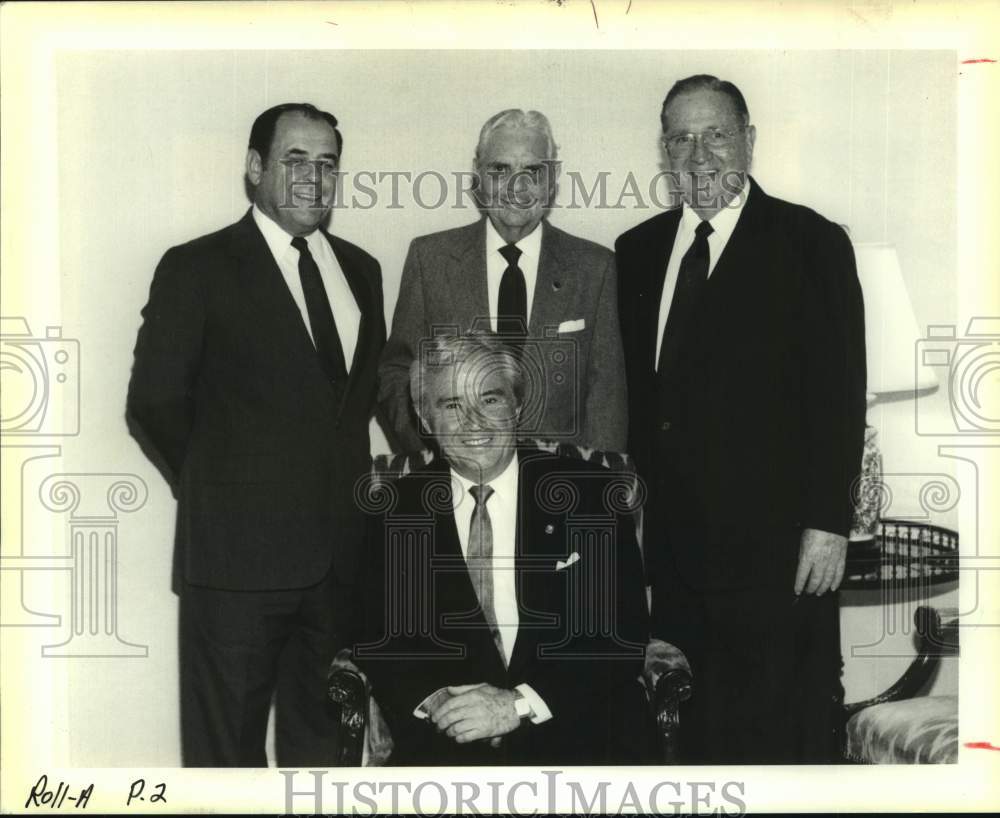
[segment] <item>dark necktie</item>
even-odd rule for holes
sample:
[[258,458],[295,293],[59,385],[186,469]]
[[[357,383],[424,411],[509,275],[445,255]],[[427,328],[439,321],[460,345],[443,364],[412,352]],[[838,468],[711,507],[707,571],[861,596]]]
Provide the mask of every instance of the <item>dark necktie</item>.
[[505,664],[507,660],[499,630],[497,626],[493,597],[493,536],[491,519],[486,504],[494,491],[489,485],[483,486],[472,486],[469,490],[476,502],[471,518],[466,561],[476,594],[498,651]]
[[507,267],[503,274],[499,287],[497,329],[498,335],[510,337],[513,345],[517,346],[525,337],[527,330],[527,295],[526,284],[523,273],[517,264],[522,251],[513,244],[508,244],[498,250],[507,262]]
[[323,284],[319,269],[308,248],[305,237],[294,237],[290,243],[299,253],[298,267],[300,279],[304,294],[313,338],[322,367],[332,382],[341,382],[347,379],[347,372],[343,350],[325,288]]
[[710,255],[708,237],[713,231],[711,224],[703,219],[695,229],[695,238],[682,260],[662,339],[657,371],[661,378],[669,375],[678,361],[681,345],[689,329],[708,276]]

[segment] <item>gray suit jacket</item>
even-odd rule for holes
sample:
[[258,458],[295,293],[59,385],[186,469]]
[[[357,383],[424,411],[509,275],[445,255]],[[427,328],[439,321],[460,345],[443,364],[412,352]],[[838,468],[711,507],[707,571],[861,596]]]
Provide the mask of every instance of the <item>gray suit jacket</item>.
[[[543,220],[541,250],[524,358],[528,379],[520,432],[523,436],[566,441],[607,450],[623,451],[626,438],[627,408],[625,371],[617,308],[617,282],[613,252],[599,245],[570,235]],[[423,448],[410,401],[409,366],[420,353],[421,340],[443,332],[458,333],[475,328],[490,330],[486,272],[485,217],[474,224],[413,239],[404,266],[391,334],[380,362],[379,405],[395,449],[410,452]]]

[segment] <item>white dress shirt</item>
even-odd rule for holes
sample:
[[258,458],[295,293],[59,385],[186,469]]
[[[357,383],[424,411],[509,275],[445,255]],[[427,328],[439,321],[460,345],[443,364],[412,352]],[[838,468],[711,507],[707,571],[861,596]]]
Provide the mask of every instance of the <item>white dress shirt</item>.
[[[306,237],[307,246],[319,269],[343,350],[347,371],[350,371],[357,344],[361,313],[347,280],[328,240],[318,228]],[[264,237],[300,312],[307,331],[315,344],[298,268],[299,252],[291,244],[292,237],[254,204],[252,211],[254,220]]]
[[[682,214],[668,262],[660,302],[655,356],[654,361],[658,365],[664,332],[678,278],[681,261],[695,239],[695,231],[702,218],[685,202],[682,206]],[[708,236],[709,254],[709,277],[737,225],[749,192],[749,179],[747,178],[742,189],[728,206],[724,207],[709,220],[714,232]]]
[[[499,291],[502,277],[509,263],[499,251],[508,244],[500,235],[487,216],[486,222],[486,263],[488,300],[491,328],[495,333],[497,326]],[[524,276],[527,296],[526,315],[530,323],[531,314],[541,248],[542,227],[540,222],[531,233],[514,244],[522,252],[517,264]]]
[[[515,455],[503,473],[487,484],[494,490],[486,504],[492,526],[493,554],[493,601],[496,620],[507,661],[512,655],[518,631],[519,619],[516,590],[515,555],[518,478],[518,459]],[[477,484],[451,470],[451,478],[454,516],[463,557],[467,556],[471,520],[476,502],[469,489]],[[515,686],[532,707],[532,723],[540,723],[552,718],[551,712],[537,693],[526,683]]]

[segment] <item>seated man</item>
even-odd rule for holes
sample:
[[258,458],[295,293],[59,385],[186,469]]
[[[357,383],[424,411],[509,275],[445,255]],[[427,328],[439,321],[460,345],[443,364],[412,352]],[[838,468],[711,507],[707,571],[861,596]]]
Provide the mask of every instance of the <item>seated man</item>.
[[436,459],[387,488],[388,511],[371,519],[366,603],[367,641],[355,648],[355,659],[368,676],[395,740],[391,765],[534,764],[606,764],[621,761],[611,726],[635,700],[624,694],[640,675],[648,630],[640,561],[622,477],[587,463],[515,447],[517,419],[524,401],[524,377],[517,357],[493,335],[473,334],[428,339],[411,367],[411,392],[421,423],[439,449]]

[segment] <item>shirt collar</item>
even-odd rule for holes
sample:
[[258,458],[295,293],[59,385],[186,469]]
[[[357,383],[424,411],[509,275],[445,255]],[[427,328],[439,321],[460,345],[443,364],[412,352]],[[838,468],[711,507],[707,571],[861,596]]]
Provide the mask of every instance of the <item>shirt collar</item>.
[[[709,221],[713,229],[712,237],[717,236],[725,243],[735,229],[750,192],[749,174],[746,174],[744,184],[733,200],[713,216]],[[702,219],[685,201],[682,206],[682,226],[685,231],[693,232]]]
[[[540,250],[542,235],[542,223],[540,222],[532,232],[514,244],[524,255],[537,260],[540,256]],[[487,256],[498,251],[508,244],[495,228],[490,218],[486,215],[486,242]]]
[[[488,484],[493,490],[495,494],[507,498],[514,497],[517,485],[518,465],[518,457],[516,451],[510,462],[502,473]],[[460,475],[455,469],[450,469],[452,480],[453,507],[457,507],[470,494],[469,489],[478,484]]]
[[[292,237],[254,203],[252,210],[252,215],[256,224],[263,235],[274,258],[279,260],[286,253],[291,246]],[[305,237],[312,253],[315,257],[317,247],[317,242],[321,231],[317,229]]]

